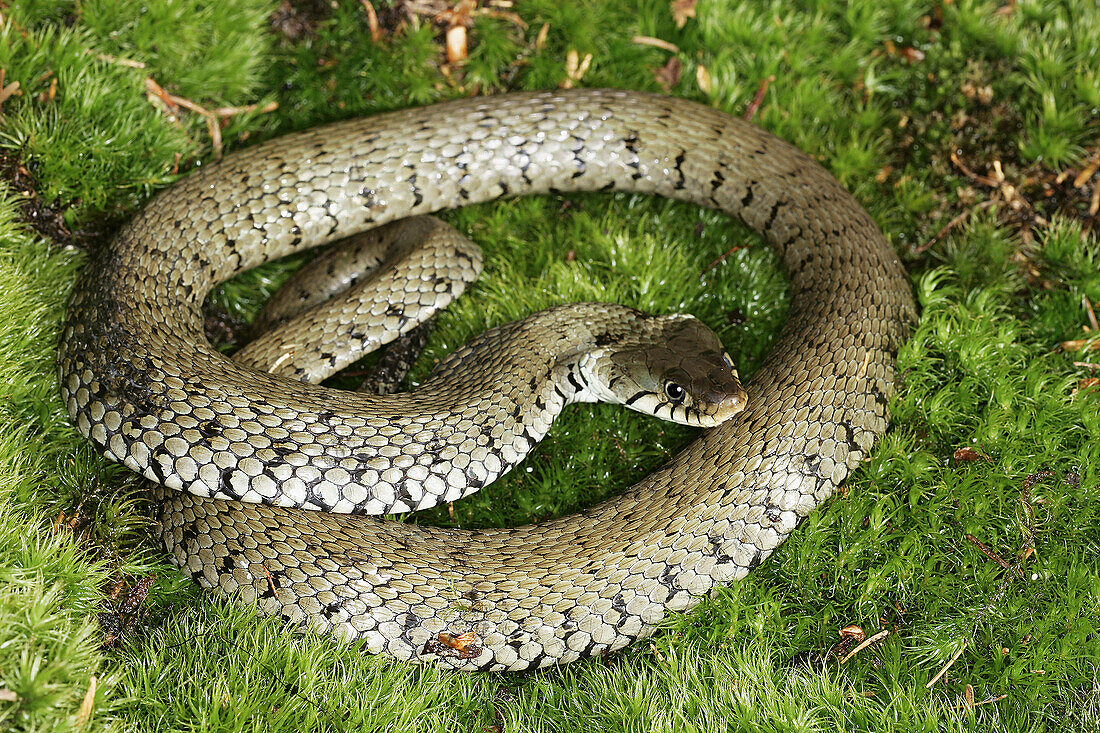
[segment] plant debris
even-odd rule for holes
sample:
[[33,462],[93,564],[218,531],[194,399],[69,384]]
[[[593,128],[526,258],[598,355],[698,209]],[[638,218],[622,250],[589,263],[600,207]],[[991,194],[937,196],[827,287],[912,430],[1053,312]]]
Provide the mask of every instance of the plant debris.
[[940,669],[925,685],[925,689],[930,689],[942,678],[944,678],[948,671],[962,654],[967,647],[967,641],[965,638],[961,646]]
[[478,639],[476,632],[470,631],[457,636],[440,632],[435,639],[429,639],[425,644],[422,651],[423,654],[434,654],[444,657],[453,657],[461,659],[473,659],[481,654],[483,647],[476,643]]
[[747,107],[743,117],[747,121],[751,121],[759,110],[763,102],[766,93],[770,84],[776,80],[775,75],[769,75],[760,84],[751,101]]
[[273,101],[262,105],[255,104],[233,107],[221,107],[210,110],[186,98],[169,93],[151,77],[147,77],[144,82],[149,102],[163,111],[174,122],[178,122],[181,108],[201,115],[205,120],[210,137],[214,160],[220,160],[223,154],[221,130],[227,123],[230,117],[251,112],[269,113],[278,108],[278,103]]
[[957,462],[970,462],[982,459],[986,461],[993,461],[988,455],[968,446],[964,446],[955,450],[953,454],[953,459]]
[[676,26],[679,30],[685,26],[689,18],[696,18],[696,4],[697,0],[673,0],[670,4],[670,9]]
[[563,89],[568,89],[573,87],[575,83],[580,82],[587,71],[593,59],[593,55],[590,52],[581,59],[576,49],[570,49],[567,53],[565,66],[566,78],[559,83],[559,87]]
[[632,44],[650,46],[668,51],[672,53],[679,53],[680,49],[677,45],[667,41],[658,38],[647,36],[635,35],[631,40]]
[[121,636],[134,627],[145,616],[142,607],[156,578],[154,573],[141,578],[138,582],[131,586],[122,577],[113,583],[107,593],[107,599],[110,607],[97,615],[104,632],[103,648],[111,648],[117,644]]
[[[886,638],[890,633],[888,629],[883,630],[861,641],[861,643],[845,655],[839,661],[840,664],[845,664],[859,652],[865,648]],[[858,638],[858,636],[854,635],[850,638]],[[845,631],[843,628],[841,631],[842,635]],[[844,627],[847,629],[851,627]],[[862,628],[860,632],[862,635]]]
[[18,205],[22,220],[40,235],[64,247],[68,246],[84,248],[106,234],[106,229],[89,228],[71,229],[65,220],[65,212],[80,201],[47,204],[38,192],[38,185],[27,166],[16,155],[6,151],[0,151],[0,177],[8,183],[12,191],[19,196]]
[[708,96],[712,94],[714,90],[712,79],[710,74],[706,66],[699,64],[696,68],[696,82],[702,92]]
[[325,0],[283,0],[268,17],[268,22],[273,31],[279,34],[287,41],[292,43],[316,36],[318,26],[331,16],[333,6]]
[[678,57],[674,56],[669,58],[666,64],[661,67],[654,72],[656,80],[665,91],[668,92],[679,83],[682,72],[682,63]]

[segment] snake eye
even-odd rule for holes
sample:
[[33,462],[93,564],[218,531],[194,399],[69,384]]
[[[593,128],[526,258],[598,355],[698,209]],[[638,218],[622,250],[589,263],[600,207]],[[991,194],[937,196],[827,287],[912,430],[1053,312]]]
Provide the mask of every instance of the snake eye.
[[676,383],[670,381],[665,383],[665,392],[669,399],[675,404],[681,404],[684,400],[686,396],[686,392],[682,386]]

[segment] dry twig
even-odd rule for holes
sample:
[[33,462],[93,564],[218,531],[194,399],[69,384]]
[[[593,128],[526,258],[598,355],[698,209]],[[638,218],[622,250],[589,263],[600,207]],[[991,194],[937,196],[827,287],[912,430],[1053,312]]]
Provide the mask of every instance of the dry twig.
[[[1006,570],[1014,570],[1008,562],[1001,558],[990,550],[984,544],[971,534],[967,533],[964,537],[985,555]],[[1022,575],[1022,571],[1017,567],[1015,571],[1017,575]]]
[[143,62],[114,56],[114,55],[103,53],[97,54],[97,59],[102,61],[136,69],[145,69],[147,65]]
[[674,53],[679,53],[680,49],[677,45],[659,38],[637,35],[631,39],[632,44],[650,46],[662,49]]
[[751,121],[761,106],[770,83],[774,82],[776,78],[774,75],[769,75],[760,85],[742,117],[747,121]]
[[368,26],[370,33],[372,42],[377,43],[383,39],[383,32],[380,25],[377,14],[370,0],[359,0],[367,16]]
[[972,698],[970,700],[954,705],[953,708],[958,709],[973,707],[994,703],[1007,698],[1007,694],[1003,694],[996,697],[990,698],[985,700],[974,702]]
[[1082,303],[1085,309],[1090,324],[1086,331],[1093,331],[1100,330],[1100,324],[1098,324],[1097,318],[1091,302],[1087,295],[1082,295]]
[[1074,351],[1078,350],[1093,351],[1100,350],[1100,341],[1095,337],[1087,339],[1081,339],[1069,340],[1061,342],[1059,346],[1062,351]]
[[1090,163],[1077,175],[1073,182],[1074,188],[1082,188],[1097,170],[1100,165],[1100,155],[1094,157]]
[[970,209],[965,210],[954,217],[930,239],[928,241],[912,250],[912,254],[918,255],[923,253],[940,241],[952,230],[973,214],[991,207],[996,203],[992,200],[988,200],[980,203]]
[[967,647],[967,642],[964,640],[962,647],[956,652],[952,656],[948,661],[925,686],[927,689],[931,689],[947,672]]
[[853,657],[860,651],[869,646],[885,638],[890,634],[889,630],[885,629],[876,634],[867,638],[841,659],[839,664],[844,664]]
[[97,677],[93,674],[90,678],[88,687],[86,693],[78,710],[75,722],[75,728],[80,729],[86,726],[92,713],[97,689]]
[[221,160],[223,149],[221,128],[229,117],[256,111],[268,113],[277,109],[278,103],[273,101],[262,105],[257,104],[229,107],[222,107],[210,110],[188,99],[169,93],[151,77],[147,77],[145,81],[147,95],[151,102],[157,101],[164,106],[173,122],[178,122],[178,113],[180,108],[186,109],[200,115],[204,118],[211,141],[214,159]]
[[701,277],[725,260],[730,255],[742,248],[741,246],[734,246],[727,251],[704,268],[700,274]]

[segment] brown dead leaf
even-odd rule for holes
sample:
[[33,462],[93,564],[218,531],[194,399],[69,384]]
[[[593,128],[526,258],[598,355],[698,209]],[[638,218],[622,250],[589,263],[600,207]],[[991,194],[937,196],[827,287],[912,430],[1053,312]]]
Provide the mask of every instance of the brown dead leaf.
[[475,631],[470,631],[454,637],[450,637],[446,634],[440,634],[438,638],[442,642],[453,648],[463,650],[478,639]]
[[713,82],[708,70],[704,65],[701,64],[696,67],[696,81],[701,91],[708,95],[713,94]]
[[958,462],[971,462],[981,459],[990,460],[989,457],[973,448],[964,446],[959,448],[954,451],[953,456],[954,460]]
[[75,722],[75,727],[79,729],[86,726],[92,714],[97,690],[97,677],[92,675],[84,697],[78,710]]
[[467,56],[467,38],[466,27],[463,25],[456,25],[449,28],[446,33],[446,54],[448,62],[453,64],[461,62],[465,60]]
[[682,72],[682,64],[676,56],[670,58],[666,64],[654,72],[657,81],[666,92],[670,91],[674,87],[679,83]]
[[446,657],[453,657],[461,659],[470,659],[479,656],[483,648],[477,643],[479,640],[475,631],[470,631],[460,635],[454,636],[444,632],[439,633],[437,637],[426,642],[422,652],[428,654],[436,654]]
[[862,642],[866,637],[866,635],[862,628],[855,624],[846,626],[839,630],[839,635],[843,638],[853,638],[860,642]]
[[670,4],[670,9],[674,19],[677,28],[683,28],[689,18],[696,18],[696,0],[673,0]]
[[586,54],[582,60],[576,49],[569,49],[566,58],[566,79],[559,83],[559,87],[565,89],[572,88],[574,84],[582,80],[592,61],[593,57],[592,53]]

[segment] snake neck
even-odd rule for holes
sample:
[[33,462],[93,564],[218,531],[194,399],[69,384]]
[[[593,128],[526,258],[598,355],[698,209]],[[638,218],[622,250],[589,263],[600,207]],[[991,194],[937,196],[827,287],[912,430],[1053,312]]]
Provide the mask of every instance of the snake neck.
[[[409,392],[374,399],[379,412],[388,414],[386,445],[374,449],[372,442],[349,448],[367,467],[357,482],[371,488],[369,495],[356,497],[358,505],[346,508],[337,502],[335,509],[360,513],[389,513],[423,509],[467,496],[512,470],[544,438],[554,420],[569,403],[597,401],[605,396],[592,384],[590,362],[610,341],[623,338],[645,314],[617,305],[584,303],[557,307],[487,331],[446,358],[423,384]],[[420,436],[429,429],[434,437],[424,445]]]
[[[422,405],[450,398],[460,410],[460,403],[470,407],[479,406],[487,393],[505,395],[504,401],[515,406],[517,417],[535,418],[548,424],[566,405],[583,402],[620,402],[600,381],[597,369],[612,345],[624,342],[650,316],[629,307],[604,303],[574,303],[547,309],[515,322],[489,329],[444,359],[422,385],[407,395]],[[532,406],[529,410],[520,408],[524,403]]]

